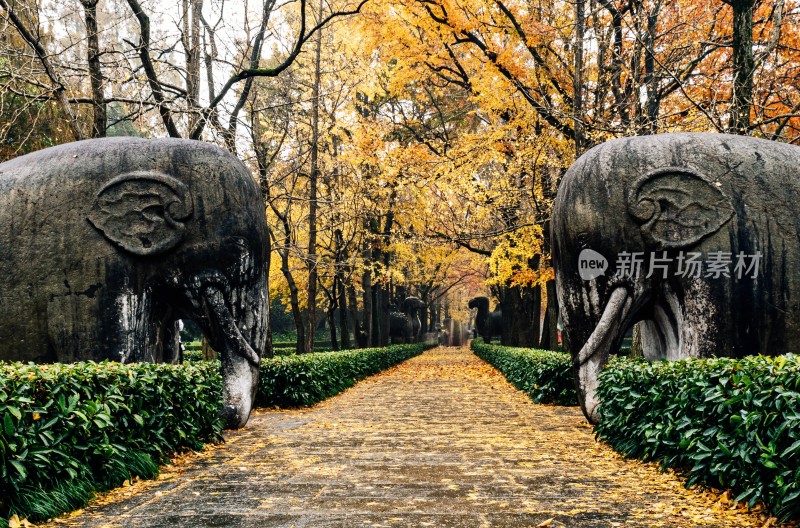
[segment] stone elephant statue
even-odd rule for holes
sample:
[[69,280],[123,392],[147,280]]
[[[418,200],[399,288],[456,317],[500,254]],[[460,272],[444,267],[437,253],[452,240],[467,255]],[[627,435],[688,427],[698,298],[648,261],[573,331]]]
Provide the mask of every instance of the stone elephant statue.
[[405,343],[411,343],[416,342],[420,339],[421,323],[419,316],[419,310],[424,308],[425,304],[417,297],[410,296],[405,298],[402,304],[402,311],[395,309],[390,310],[390,335],[392,342]]
[[475,325],[478,333],[483,339],[485,343],[491,343],[492,338],[502,336],[503,321],[502,310],[499,308],[493,311],[489,311],[490,302],[488,298],[484,296],[480,296],[474,298],[469,301],[468,306],[471,309],[477,309],[477,313],[475,317]]
[[800,352],[800,215],[796,214],[800,197],[800,147],[753,138],[720,134],[680,133],[613,140],[593,148],[578,159],[563,177],[554,203],[551,233],[555,274],[567,349],[571,351],[581,405],[589,422],[597,423],[595,391],[598,373],[629,327],[639,321],[645,357],[651,360]]
[[77,142],[38,151],[0,164],[0,360],[63,362],[106,359],[124,362],[176,362],[179,356],[173,336],[178,318],[196,321],[213,348],[220,353],[224,386],[224,405],[221,413],[228,427],[239,428],[247,422],[258,380],[260,359],[268,336],[267,270],[269,249],[264,204],[260,190],[246,167],[228,152],[205,142],[171,139],[110,138]]

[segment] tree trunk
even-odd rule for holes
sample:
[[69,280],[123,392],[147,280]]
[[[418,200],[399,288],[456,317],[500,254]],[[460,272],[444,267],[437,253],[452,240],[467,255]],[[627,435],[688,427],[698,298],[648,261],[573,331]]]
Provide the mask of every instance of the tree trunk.
[[290,304],[297,334],[297,339],[296,352],[299,354],[307,352],[305,334],[305,326],[302,312],[299,305],[299,290],[290,269],[289,262],[289,248],[279,252],[281,259],[281,270],[288,284],[290,293]]
[[[379,258],[386,270],[390,269],[391,261],[391,254],[387,249],[394,226],[395,215],[394,214],[394,207],[397,196],[397,192],[396,188],[392,188],[388,205],[388,209],[382,231],[382,237],[379,252]],[[388,346],[390,341],[390,317],[391,285],[385,283],[381,285],[380,294],[380,310],[381,316],[380,325],[381,333],[380,346]]]
[[390,298],[388,288],[381,287],[379,291],[380,301],[380,308],[379,312],[381,313],[380,325],[381,331],[380,342],[380,346],[388,346],[390,343]]
[[340,350],[337,334],[337,327],[335,319],[336,305],[335,296],[336,286],[334,286],[334,290],[331,292],[333,297],[329,305],[327,312],[327,323],[329,327],[331,344],[332,350]]
[[381,289],[379,285],[373,283],[371,290],[371,313],[372,317],[371,321],[371,325],[370,346],[377,347],[381,346],[382,340],[382,320],[381,313],[382,309],[381,298]]
[[[249,96],[256,77],[249,77],[244,80],[244,84],[240,93],[237,101],[230,113],[227,129],[223,130],[223,136],[226,148],[231,152],[237,154],[236,138],[239,119],[239,113],[244,106]],[[265,35],[276,0],[266,0],[263,7],[262,16],[259,30],[253,42],[249,64],[250,69],[258,69],[261,58],[261,53]],[[210,99],[214,99],[213,92],[214,94],[213,85],[210,85]],[[211,112],[212,118],[217,115],[216,109]],[[200,129],[195,124],[192,128],[196,130]]]
[[755,67],[752,38],[753,28],[753,14],[756,0],[723,0],[733,8],[733,36],[732,40],[733,54],[733,91],[731,101],[729,131],[733,133],[746,135],[749,131],[753,89],[753,79]]
[[576,158],[580,156],[583,152],[584,137],[583,116],[583,73],[584,65],[583,52],[585,25],[584,21],[585,9],[585,0],[575,0],[575,22],[574,65],[573,88],[573,106],[575,138],[575,148]]
[[157,105],[165,127],[170,137],[182,137],[174,121],[172,111],[168,105],[150,53],[150,19],[144,12],[138,0],[126,0],[139,23],[140,35],[140,39],[137,49],[144,70],[154,99]]
[[540,348],[548,350],[558,350],[558,331],[557,327],[559,311],[554,279],[546,282],[545,288],[546,294],[546,309],[542,332],[542,337],[540,343]]
[[347,265],[347,254],[341,229],[336,229],[334,233],[335,243],[335,269],[333,295],[336,296],[339,309],[339,321],[342,349],[347,349],[351,348],[349,323],[348,318],[348,304],[345,271],[350,269]]
[[91,138],[106,137],[107,112],[104,94],[104,86],[100,58],[97,18],[97,6],[98,0],[81,0],[84,10],[87,33],[87,41],[88,67],[89,71],[92,97],[93,117]]
[[658,117],[660,106],[660,100],[658,92],[658,81],[655,75],[655,45],[658,16],[660,9],[660,3],[658,3],[648,15],[647,20],[647,30],[645,34],[645,80],[647,97],[645,133],[650,134],[656,134],[658,131]]
[[[314,67],[314,80],[312,88],[312,132],[310,156],[311,166],[309,188],[309,212],[308,223],[309,227],[308,250],[308,275],[307,296],[308,326],[305,338],[306,342],[305,348],[308,353],[313,352],[316,317],[316,303],[318,272],[317,265],[317,222],[319,166],[320,136],[319,99],[321,75],[321,54],[322,40],[320,31],[317,35],[315,50]],[[323,8],[320,4],[320,13]]]
[[203,360],[214,360],[218,359],[218,353],[212,348],[208,342],[207,338],[204,335],[202,338],[201,352]]
[[339,333],[341,334],[342,350],[350,350],[353,346],[350,340],[350,333],[349,314],[347,308],[347,295],[345,294],[346,290],[344,284],[339,284]]
[[348,308],[350,311],[350,319],[352,322],[354,341],[359,348],[363,348],[367,346],[364,336],[365,336],[364,326],[359,318],[356,292],[353,285],[348,285],[347,288],[348,304]]
[[[362,296],[363,312],[362,320],[363,322],[363,346],[372,346],[374,341],[373,318],[373,303],[372,280],[371,271],[368,266],[365,266],[365,270],[362,276],[362,288],[363,292]],[[367,262],[369,262],[369,254],[368,243],[365,241],[363,254]]]
[[441,301],[436,301],[431,308],[430,315],[430,321],[429,328],[435,331],[438,327],[441,331],[441,311],[442,313]]
[[[0,7],[4,8],[10,21],[22,37],[35,52],[48,77],[54,85],[53,91],[68,121],[68,125],[75,140],[80,140],[84,139],[79,121],[70,103],[65,84],[61,79],[50,60],[50,55],[38,37],[25,25],[15,9],[16,5],[12,6],[7,0],[0,0]],[[37,28],[34,32],[39,33]]]
[[541,293],[541,288],[537,286],[532,288],[515,286],[516,287],[499,287],[500,304],[503,314],[503,330],[501,340],[502,346],[538,347],[540,339]]
[[624,56],[624,39],[623,14],[611,0],[601,0],[603,7],[608,10],[612,18],[612,28],[613,42],[611,50],[611,65],[610,69],[611,77],[611,89],[614,99],[614,111],[619,117],[623,129],[627,129],[630,123],[630,116],[624,95],[622,76]]
[[186,95],[187,105],[190,112],[188,126],[188,130],[193,130],[199,118],[199,113],[191,113],[198,111],[200,107],[199,100],[200,76],[200,20],[202,12],[203,0],[183,0],[182,4],[183,12],[183,28],[182,43],[185,51],[186,69]]
[[341,346],[344,351],[352,348],[352,344],[350,338],[350,329],[349,318],[348,301],[344,281],[339,280],[339,292],[338,293],[339,299],[339,326],[341,338]]

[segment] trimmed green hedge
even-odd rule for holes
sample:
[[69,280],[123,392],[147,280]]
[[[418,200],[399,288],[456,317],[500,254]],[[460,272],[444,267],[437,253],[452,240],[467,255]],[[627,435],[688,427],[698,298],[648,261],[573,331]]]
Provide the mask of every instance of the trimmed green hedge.
[[[291,355],[296,354],[296,344],[291,346],[284,346],[273,348],[273,354],[277,356]],[[330,352],[334,350],[329,346],[315,346],[315,352]]]
[[577,405],[577,397],[574,384],[570,355],[566,353],[533,349],[505,347],[497,345],[485,344],[480,339],[472,340],[472,349],[476,355],[495,367],[518,389],[528,394],[535,403],[553,403],[559,405]]
[[[202,350],[199,348],[187,347],[183,354],[183,360],[191,362],[206,361],[203,359]],[[284,346],[277,348],[273,348],[273,354],[276,356],[292,355],[296,353],[296,346],[288,347]],[[329,347],[323,347],[315,347],[316,352],[329,352],[333,350]]]
[[33,521],[42,520],[84,505],[95,490],[116,487],[134,476],[151,478],[157,474],[159,464],[178,451],[200,448],[204,443],[221,439],[222,422],[218,419],[222,384],[218,365],[203,363],[183,366],[84,362],[86,363],[38,365],[15,363],[0,363],[0,513],[5,517],[16,513]]
[[183,343],[184,349],[186,351],[192,352],[193,351],[202,351],[202,342],[200,341],[191,341],[193,342],[189,342]]
[[688,469],[687,487],[694,483],[735,490],[737,501],[748,501],[751,506],[761,499],[779,518],[800,517],[800,357],[788,355],[774,358],[760,356],[742,359],[690,359],[672,362],[649,363],[640,359],[618,359],[610,362],[600,375],[597,436],[628,456],[657,461],[666,466]]
[[429,348],[422,344],[391,345],[385,348],[359,349],[345,351],[279,356],[262,361],[259,387],[256,396],[256,406],[282,406],[286,407],[311,405],[345,390],[360,380],[422,353],[424,349]]
[[[222,401],[222,383],[219,361],[187,361],[183,365],[99,363],[55,364],[41,365],[0,362],[0,527],[13,513],[36,522],[84,506],[95,491],[113,488],[134,477],[153,478],[158,474],[158,466],[176,452],[201,448],[204,443],[222,440],[222,423],[218,416]],[[421,344],[271,358],[262,360],[256,406],[289,406],[310,405],[350,387],[357,381],[419,354],[427,347]]]
[[[328,350],[332,350],[332,345],[331,341],[327,340],[315,340],[314,344],[315,350],[321,351]],[[297,340],[293,341],[273,341],[273,349],[280,348],[289,348],[296,349],[297,345]]]

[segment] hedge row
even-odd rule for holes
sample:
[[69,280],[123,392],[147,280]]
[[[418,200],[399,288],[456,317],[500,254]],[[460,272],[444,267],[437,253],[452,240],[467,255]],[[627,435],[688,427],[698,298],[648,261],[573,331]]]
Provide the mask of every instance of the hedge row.
[[522,348],[516,348],[485,344],[478,338],[472,341],[472,349],[476,355],[495,367],[518,389],[528,394],[535,403],[552,403],[560,405],[577,405],[577,398],[571,366],[571,359],[568,353]]
[[[196,349],[187,347],[187,349],[183,351],[183,360],[191,362],[204,361],[202,351],[201,349]],[[273,348],[273,355],[278,356],[291,355],[296,354],[296,346],[288,347]],[[315,347],[316,352],[329,352],[332,350],[328,347]]]
[[39,365],[15,363],[0,363],[0,512],[4,517],[16,513],[33,521],[42,520],[84,505],[95,490],[115,487],[135,476],[150,478],[157,474],[159,464],[175,452],[202,447],[203,443],[221,439],[222,424],[217,415],[221,404],[221,379],[218,365],[203,363],[182,366],[85,362],[87,363]]
[[[273,341],[273,349],[278,348],[296,348],[297,344],[296,340],[292,341]],[[331,341],[327,340],[317,340],[315,337],[315,349],[320,350],[332,350],[332,345]]]
[[[133,477],[152,478],[158,474],[158,466],[176,452],[201,448],[204,443],[221,440],[222,421],[217,417],[221,404],[222,383],[218,361],[188,361],[181,365],[135,364],[124,365],[115,362],[40,365],[0,362],[0,527],[13,513],[37,522],[83,506],[95,491],[116,487]],[[290,406],[309,405],[340,392],[367,376],[421,353],[426,346],[418,344],[369,349],[270,358],[262,361],[256,406]]]
[[[273,347],[273,354],[277,356],[290,355],[296,354],[296,344],[291,346]],[[329,346],[319,346],[315,345],[314,352],[330,352],[334,350]]]
[[779,518],[800,517],[800,357],[788,355],[774,358],[760,356],[742,359],[690,359],[672,362],[649,363],[643,360],[619,359],[611,362],[600,375],[599,397],[601,401],[599,408],[600,425],[596,429],[596,435],[627,455],[660,462],[664,467],[685,468],[688,472],[687,486],[697,483],[736,491],[736,501],[748,501],[751,506],[761,499]]
[[352,386],[358,381],[419,354],[428,346],[421,344],[402,344],[381,348],[363,349],[295,355],[278,356],[262,362],[261,371],[261,379],[256,397],[256,406],[282,406],[286,407],[311,405],[336,394]]

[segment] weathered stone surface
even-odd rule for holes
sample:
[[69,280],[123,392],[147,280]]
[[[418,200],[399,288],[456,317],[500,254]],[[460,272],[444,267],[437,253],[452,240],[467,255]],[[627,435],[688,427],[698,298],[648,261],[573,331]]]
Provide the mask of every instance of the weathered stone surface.
[[393,343],[409,343],[418,342],[420,338],[421,322],[419,318],[419,310],[425,306],[423,302],[417,297],[410,296],[404,299],[402,308],[402,312],[395,310],[389,312],[390,320],[390,337]]
[[156,482],[142,482],[112,492],[79,514],[51,523],[49,527],[168,528],[217,526],[275,528],[316,527],[533,527],[549,521],[550,528],[669,527],[762,527],[757,517],[716,503],[718,496],[684,489],[682,480],[651,465],[624,459],[594,440],[592,431],[576,408],[537,405],[506,382],[498,372],[463,348],[438,348],[366,380],[341,395],[308,409],[285,411],[257,410],[246,429],[226,434],[226,443],[201,454],[194,462],[172,467]]
[[469,309],[478,309],[475,318],[475,323],[478,333],[486,343],[491,343],[492,337],[502,337],[503,319],[502,309],[498,308],[493,311],[489,311],[490,303],[488,298],[484,296],[480,296],[472,299],[468,302]]
[[[774,355],[800,351],[800,216],[796,213],[800,197],[800,147],[741,136],[685,133],[618,139],[595,147],[578,159],[564,176],[554,204],[552,228],[553,256],[567,347],[572,352],[585,413],[590,420],[596,420],[594,395],[597,373],[632,324],[641,321],[644,352],[649,359],[766,354]],[[622,261],[637,253],[643,257],[642,271],[637,275]],[[760,255],[758,272],[737,273],[740,253],[747,267]],[[705,266],[697,277],[687,263],[693,252]],[[721,263],[730,258],[726,276],[714,271],[709,262]]]
[[233,427],[246,422],[266,337],[268,240],[263,200],[254,180],[242,163],[224,150],[203,142],[168,139],[113,138],[72,143],[40,151],[0,164],[0,359],[41,362],[95,360],[172,362],[178,359],[174,336],[175,323],[180,317],[197,321],[213,348],[221,352],[226,391],[225,415]]

